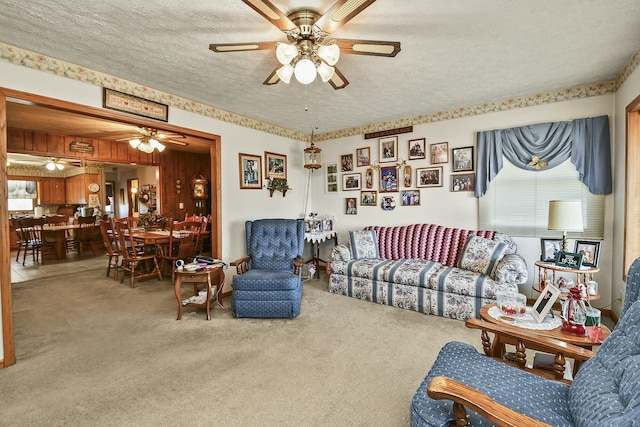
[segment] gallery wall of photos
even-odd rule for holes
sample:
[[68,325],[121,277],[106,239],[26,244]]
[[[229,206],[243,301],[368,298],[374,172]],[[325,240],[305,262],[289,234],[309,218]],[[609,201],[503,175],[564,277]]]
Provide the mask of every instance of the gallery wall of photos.
[[[344,213],[348,215],[356,215],[359,208],[378,207],[388,211],[394,210],[398,206],[419,206],[421,202],[421,191],[445,186],[445,173],[450,170],[447,186],[451,192],[473,192],[475,188],[475,151],[473,146],[457,147],[449,147],[448,142],[436,141],[430,142],[423,138],[400,140],[399,136],[386,136],[354,150],[355,152],[341,154],[335,163],[325,163],[325,189],[327,193],[333,193],[354,191],[353,195],[348,194],[344,201]],[[372,156],[376,151],[378,156]]]

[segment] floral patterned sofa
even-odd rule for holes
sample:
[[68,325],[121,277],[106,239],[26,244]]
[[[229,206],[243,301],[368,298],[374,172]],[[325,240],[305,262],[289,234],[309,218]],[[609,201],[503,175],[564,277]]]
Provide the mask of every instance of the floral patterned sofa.
[[521,256],[515,253],[517,248],[512,238],[506,234],[492,231],[472,231],[431,224],[415,224],[402,226],[370,226],[361,231],[349,231],[350,245],[339,245],[333,248],[331,261],[329,267],[330,274],[329,292],[430,314],[462,320],[479,316],[479,310],[482,305],[496,302],[496,292],[500,290],[513,290],[517,292],[519,284],[526,282],[528,275],[526,262]]

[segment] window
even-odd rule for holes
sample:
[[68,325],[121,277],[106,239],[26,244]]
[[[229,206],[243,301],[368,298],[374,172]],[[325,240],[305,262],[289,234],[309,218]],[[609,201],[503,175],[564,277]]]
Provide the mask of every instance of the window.
[[587,188],[579,179],[578,172],[569,159],[557,167],[536,172],[523,170],[515,166],[505,159],[503,168],[492,181],[486,194],[479,198],[479,229],[502,231],[513,236],[532,237],[547,237],[556,232],[547,230],[549,200],[582,200],[584,229],[583,233],[568,233],[570,238],[602,239],[604,235],[604,195],[595,195],[589,192]]
[[12,180],[7,180],[8,198],[8,209],[10,212],[23,211],[34,211],[34,201],[37,197],[37,181]]

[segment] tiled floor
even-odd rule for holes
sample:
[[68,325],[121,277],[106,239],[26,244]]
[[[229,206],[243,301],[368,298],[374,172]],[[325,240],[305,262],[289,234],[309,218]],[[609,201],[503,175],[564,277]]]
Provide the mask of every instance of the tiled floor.
[[25,266],[22,265],[22,253],[19,262],[16,262],[16,251],[11,251],[11,283],[18,283],[45,277],[49,277],[92,269],[101,268],[105,269],[104,273],[106,276],[107,256],[99,252],[97,256],[85,256],[79,257],[74,253],[69,253],[67,258],[63,260],[47,260],[44,265],[40,262],[34,263],[30,253],[26,258]]

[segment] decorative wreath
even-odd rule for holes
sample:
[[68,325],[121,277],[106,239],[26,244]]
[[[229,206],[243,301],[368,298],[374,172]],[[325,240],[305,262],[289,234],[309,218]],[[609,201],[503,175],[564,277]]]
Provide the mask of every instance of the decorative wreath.
[[146,191],[142,191],[139,197],[139,201],[143,204],[147,205],[150,203],[151,199],[150,193]]

